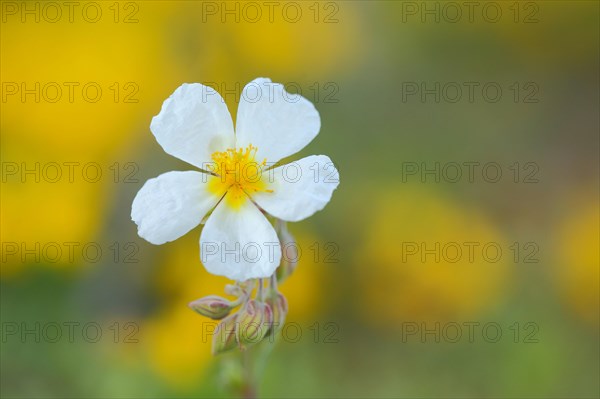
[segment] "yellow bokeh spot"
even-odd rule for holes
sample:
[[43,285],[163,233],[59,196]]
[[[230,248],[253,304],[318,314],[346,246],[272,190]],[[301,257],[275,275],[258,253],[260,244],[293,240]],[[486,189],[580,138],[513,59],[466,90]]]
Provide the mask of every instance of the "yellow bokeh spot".
[[217,176],[209,181],[209,191],[217,195],[227,192],[225,199],[226,203],[235,209],[239,209],[249,196],[257,192],[267,192],[272,194],[273,190],[269,189],[267,175],[263,173],[266,166],[266,159],[260,162],[256,161],[257,148],[250,144],[248,147],[235,149],[234,148],[221,152],[216,152],[212,154],[213,163],[209,169]]
[[557,283],[561,288],[564,298],[575,314],[592,325],[598,326],[600,309],[599,299],[600,291],[599,287],[600,273],[600,238],[598,228],[598,222],[600,215],[597,199],[587,202],[579,200],[569,206],[570,211],[566,215],[565,219],[560,226],[557,242],[555,246],[558,250],[559,263],[557,273]]
[[372,205],[374,213],[358,256],[359,283],[364,296],[359,306],[362,314],[369,322],[386,327],[399,326],[408,321],[428,322],[443,321],[463,321],[478,315],[494,306],[503,296],[511,273],[510,254],[505,251],[500,257],[496,248],[506,249],[510,245],[486,218],[478,211],[464,207],[447,199],[439,192],[411,188],[398,192],[388,192]]
[[198,255],[198,238],[191,233],[165,247],[165,258],[154,277],[154,288],[161,306],[150,317],[143,321],[140,330],[143,335],[140,340],[145,355],[142,359],[147,362],[151,370],[172,386],[184,392],[192,389],[194,385],[203,380],[203,376],[207,368],[215,360],[211,353],[212,331],[216,325],[215,321],[201,316],[188,308],[187,303],[210,294],[225,296],[223,290],[228,280],[222,277],[209,274],[202,268]]

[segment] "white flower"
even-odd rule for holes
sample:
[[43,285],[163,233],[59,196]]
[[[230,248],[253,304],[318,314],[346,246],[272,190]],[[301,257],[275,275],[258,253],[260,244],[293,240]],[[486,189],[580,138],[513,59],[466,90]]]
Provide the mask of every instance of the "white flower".
[[282,85],[273,83],[269,79],[259,78],[245,86],[239,104],[235,134],[232,120],[224,101],[216,91],[200,84],[183,84],[165,101],[159,114],[153,118],[150,127],[158,142],[166,152],[201,169],[201,171],[172,171],[147,181],[137,194],[132,205],[131,217],[138,227],[138,235],[156,245],[172,241],[182,236],[201,223],[211,210],[200,237],[200,252],[202,263],[209,272],[240,281],[252,278],[262,278],[271,276],[281,261],[281,248],[276,232],[263,212],[285,221],[300,221],[325,207],[339,183],[339,175],[330,159],[325,155],[310,156],[289,164],[269,168],[275,163],[299,151],[315,138],[320,128],[320,117],[312,103],[300,96],[287,93]]

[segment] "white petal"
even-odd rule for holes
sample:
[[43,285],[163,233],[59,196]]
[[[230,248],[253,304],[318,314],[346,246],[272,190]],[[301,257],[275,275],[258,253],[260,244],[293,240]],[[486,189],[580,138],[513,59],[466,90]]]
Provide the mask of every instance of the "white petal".
[[201,260],[207,270],[212,274],[225,276],[233,280],[242,281],[253,278],[263,278],[271,276],[281,261],[281,247],[275,230],[259,209],[249,200],[245,201],[239,209],[232,209],[223,199],[208,219],[204,227],[200,240],[200,250]]
[[238,109],[236,125],[236,147],[245,147],[251,144],[258,148],[258,158],[261,162],[265,157],[268,162],[275,162],[299,151],[314,139],[320,130],[320,118],[318,112],[310,101],[299,95],[286,93],[283,85],[271,83],[270,79],[258,78],[246,85],[242,93]]
[[272,193],[264,192],[253,193],[252,197],[257,204],[270,214],[282,220],[295,222],[306,218],[325,207],[330,200],[333,192],[339,184],[339,174],[330,158],[324,155],[316,155],[307,157],[297,161],[275,168],[267,173],[266,177],[270,183],[268,187],[274,191]]
[[203,173],[194,171],[176,171],[166,173],[147,181],[137,194],[132,205],[131,218],[138,225],[138,235],[153,244],[159,245],[176,239],[182,236],[198,225],[202,219],[217,203],[220,197],[219,195],[209,192],[207,182],[213,177]]
[[203,168],[203,164],[211,162],[211,154],[217,151],[223,151],[234,146],[235,140],[232,119],[224,101],[216,91],[209,87],[199,84],[182,84],[163,104],[160,113],[153,118],[150,127],[158,142],[167,153],[198,167]]

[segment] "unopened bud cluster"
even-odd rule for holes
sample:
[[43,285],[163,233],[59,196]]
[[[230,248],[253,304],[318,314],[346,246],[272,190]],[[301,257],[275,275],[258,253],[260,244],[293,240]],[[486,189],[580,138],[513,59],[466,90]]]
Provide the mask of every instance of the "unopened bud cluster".
[[[278,291],[277,284],[291,275],[296,266],[295,262],[283,260],[272,277],[265,279],[254,279],[227,285],[224,293],[237,298],[232,300],[220,296],[210,295],[189,303],[190,308],[200,314],[215,320],[220,320],[213,336],[212,351],[215,355],[228,351],[236,347],[243,350],[274,335],[283,327],[288,309],[287,299]],[[293,242],[293,238],[287,229],[284,223],[278,221],[276,228],[281,244]]]

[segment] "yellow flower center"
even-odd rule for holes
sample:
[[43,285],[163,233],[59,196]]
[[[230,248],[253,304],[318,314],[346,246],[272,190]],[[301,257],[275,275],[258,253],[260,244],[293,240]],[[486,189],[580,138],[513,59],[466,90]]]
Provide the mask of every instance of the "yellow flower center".
[[223,152],[214,152],[211,157],[214,163],[210,169],[216,176],[209,181],[208,186],[209,190],[217,195],[221,195],[227,193],[224,199],[232,208],[238,209],[252,193],[261,192],[268,192],[272,194],[273,190],[268,189],[267,180],[268,180],[264,170],[266,166],[266,158],[261,163],[255,160],[257,148],[250,144],[247,148],[229,149]]

